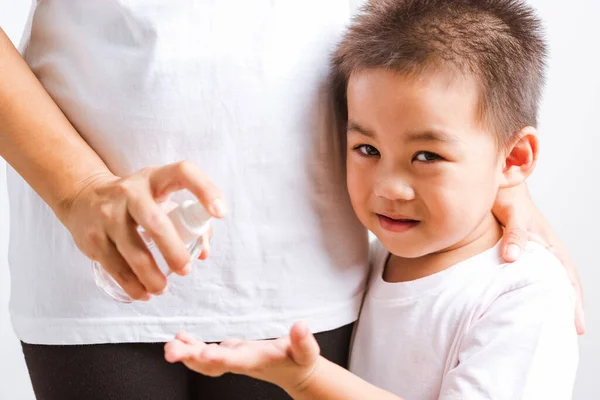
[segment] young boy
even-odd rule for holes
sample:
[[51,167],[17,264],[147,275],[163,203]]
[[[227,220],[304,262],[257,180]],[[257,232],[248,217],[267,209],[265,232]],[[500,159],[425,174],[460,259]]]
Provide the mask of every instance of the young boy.
[[546,50],[538,20],[531,9],[518,0],[399,0],[371,2],[353,23],[334,56],[334,80],[340,96],[340,115],[347,120],[347,181],[353,207],[360,220],[381,241],[372,248],[372,274],[352,346],[350,373],[320,357],[318,346],[304,323],[295,324],[288,337],[266,342],[227,341],[219,345],[205,345],[183,333],[165,347],[167,361],[181,361],[198,372],[214,376],[229,372],[245,374],[280,385],[294,398],[311,399],[463,399],[570,399],[577,363],[577,341],[572,321],[575,295],[561,264],[544,247],[531,242],[524,257],[512,264],[502,262],[498,244],[503,230],[490,212],[498,189],[520,184],[533,171],[538,152],[536,117],[543,81]]

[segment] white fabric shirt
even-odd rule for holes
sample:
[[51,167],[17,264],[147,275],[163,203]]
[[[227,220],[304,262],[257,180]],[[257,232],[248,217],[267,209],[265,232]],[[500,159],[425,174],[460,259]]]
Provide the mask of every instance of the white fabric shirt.
[[98,153],[115,174],[123,176],[150,165],[160,165],[187,159],[197,162],[223,191],[230,213],[225,220],[215,222],[210,261],[198,262],[192,274],[186,277],[171,277],[170,292],[147,303],[120,304],[103,295],[94,285],[90,261],[79,252],[69,234],[35,192],[12,169],[8,174],[11,222],[9,260],[12,284],[10,307],[16,336],[27,343],[54,344],[166,341],[182,328],[209,342],[232,336],[244,338],[269,338],[284,335],[295,320],[307,319],[316,332],[334,329],[356,320],[367,276],[368,238],[353,213],[346,190],[343,163],[344,148],[338,137],[325,84],[330,54],[355,7],[349,0],[238,0],[234,1],[212,0],[45,0],[36,3],[28,33],[20,49],[28,64],[85,140]]
[[577,336],[574,325],[574,291],[562,266],[554,256],[538,244],[530,243],[524,255],[516,263],[508,264],[502,262],[498,246],[436,274],[410,282],[388,283],[383,280],[382,272],[389,253],[377,242],[373,254],[373,273],[354,337],[350,366],[351,371],[371,383],[396,394],[407,400],[465,400],[488,399],[509,400],[524,399],[565,400],[571,398],[578,361]]

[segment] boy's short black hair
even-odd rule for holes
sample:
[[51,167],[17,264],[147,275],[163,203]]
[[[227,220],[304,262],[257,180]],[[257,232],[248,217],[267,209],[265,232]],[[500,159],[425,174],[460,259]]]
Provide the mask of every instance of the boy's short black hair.
[[547,50],[542,31],[541,23],[530,6],[519,0],[370,0],[352,22],[332,58],[332,80],[338,115],[345,123],[347,119],[346,88],[351,74],[365,69],[384,68],[403,73],[417,75],[426,71],[442,68],[451,68],[461,73],[475,78],[480,88],[480,121],[498,137],[503,145],[525,126],[536,126],[538,107],[544,82],[544,73]]

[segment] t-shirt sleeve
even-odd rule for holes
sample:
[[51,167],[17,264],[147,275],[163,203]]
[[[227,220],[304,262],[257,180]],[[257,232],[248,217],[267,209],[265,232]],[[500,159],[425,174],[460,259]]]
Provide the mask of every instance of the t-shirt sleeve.
[[497,297],[472,325],[458,344],[458,364],[447,373],[443,380],[439,400],[515,399],[538,400],[562,400],[571,399],[578,360],[577,336],[574,324],[574,293],[566,277],[559,276],[510,288]]

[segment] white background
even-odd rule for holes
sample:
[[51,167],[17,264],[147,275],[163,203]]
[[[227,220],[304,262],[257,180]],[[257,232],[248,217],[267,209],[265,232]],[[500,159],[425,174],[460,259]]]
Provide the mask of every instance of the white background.
[[[537,170],[529,184],[536,202],[569,247],[579,270],[586,292],[586,309],[588,333],[580,339],[581,360],[574,396],[576,400],[600,399],[600,381],[598,373],[600,369],[600,292],[600,268],[595,251],[600,248],[600,234],[595,228],[600,226],[600,215],[596,209],[600,204],[600,160],[595,159],[595,152],[600,150],[600,133],[596,127],[600,109],[600,55],[598,51],[600,36],[600,2],[596,0],[532,0],[531,4],[537,7],[547,27],[551,53],[548,84],[541,112],[540,128],[541,134],[541,159]],[[8,312],[9,276],[7,261],[8,227],[8,206],[6,190],[5,163],[0,158],[0,400],[28,400],[34,398],[18,341],[12,331]],[[19,41],[29,9],[29,0],[0,0],[0,25],[15,43]]]

